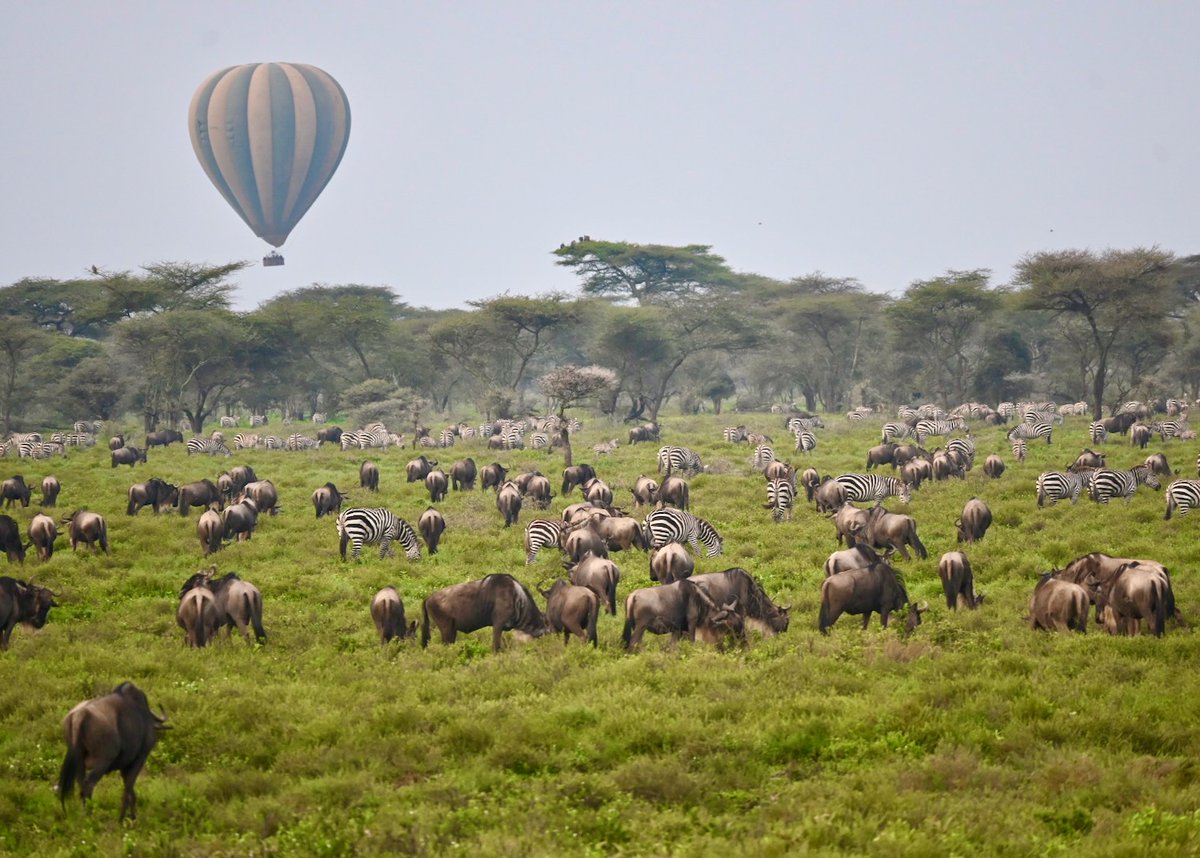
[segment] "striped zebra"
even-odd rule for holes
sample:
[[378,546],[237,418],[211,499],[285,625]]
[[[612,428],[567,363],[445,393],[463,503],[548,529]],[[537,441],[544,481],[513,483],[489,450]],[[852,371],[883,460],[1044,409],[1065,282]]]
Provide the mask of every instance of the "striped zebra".
[[911,503],[911,490],[909,484],[894,477],[877,474],[845,473],[834,479],[846,489],[846,497],[848,501],[863,502],[872,501],[878,505],[885,497],[896,496],[904,504]]
[[953,456],[960,457],[965,461],[967,471],[973,467],[976,451],[974,440],[969,435],[962,438],[956,438],[949,441],[947,445],[947,452]]
[[1191,508],[1200,506],[1200,480],[1183,479],[1174,481],[1166,489],[1166,512],[1163,519],[1170,519],[1176,510],[1181,517],[1187,515]]
[[667,445],[660,448],[657,456],[658,470],[660,474],[664,472],[669,475],[674,471],[680,471],[686,474],[692,474],[702,472],[704,467],[698,454],[689,448]]
[[997,414],[1005,421],[1011,420],[1011,418],[1015,415],[1016,407],[1014,403],[1008,401],[999,403],[996,409]]
[[187,455],[198,454],[232,456],[231,451],[226,447],[222,441],[213,439],[208,439],[200,437],[194,437],[187,440],[186,445],[186,451]]
[[746,440],[747,432],[744,425],[728,426],[723,429],[722,437],[725,442],[732,443],[739,443]]
[[1156,489],[1161,488],[1161,483],[1150,466],[1143,464],[1126,471],[1103,468],[1096,469],[1091,475],[1088,487],[1089,495],[1095,501],[1105,504],[1113,497],[1123,497],[1128,504],[1138,486],[1144,484]]
[[258,434],[246,433],[237,433],[233,439],[234,449],[252,449],[258,446],[260,438]]
[[721,554],[723,546],[721,537],[712,525],[706,521],[688,512],[670,507],[666,507],[652,512],[646,517],[644,525],[647,541],[652,549],[660,548],[669,543],[690,544],[694,553],[699,553],[699,543],[705,544],[707,556],[712,557]]
[[314,412],[311,418],[312,422],[316,424],[321,424],[325,423],[327,418],[325,412]]
[[1188,425],[1186,421],[1178,420],[1170,420],[1166,421],[1156,422],[1151,424],[1151,431],[1159,434],[1164,444],[1170,437],[1178,438],[1188,429]]
[[99,434],[103,429],[103,422],[99,420],[93,421],[75,421],[73,424],[73,431],[77,433],[84,433]]
[[352,557],[356,562],[360,559],[363,544],[380,544],[380,559],[387,556],[392,541],[397,539],[404,548],[408,560],[417,560],[420,556],[420,548],[416,533],[408,523],[386,508],[347,508],[339,514],[336,525],[340,540],[340,552],[342,559],[346,559],[346,544],[352,545]]
[[608,455],[616,452],[619,446],[619,440],[614,438],[604,442],[593,445],[592,450],[595,455]]
[[438,440],[438,446],[442,448],[448,448],[454,446],[456,435],[452,429],[444,429],[439,433]]
[[811,432],[801,430],[795,433],[796,444],[795,449],[796,452],[808,453],[815,449],[817,442],[816,436]]
[[1043,421],[1032,423],[1020,423],[1008,432],[1007,437],[1010,442],[1014,440],[1032,440],[1038,438],[1044,438],[1047,444],[1051,443],[1053,427],[1050,423]]
[[768,465],[776,459],[773,449],[769,444],[760,444],[754,448],[752,467],[756,470],[762,471],[766,469]]
[[272,435],[267,435],[262,438],[262,443],[265,449],[270,450],[283,450],[285,447],[285,441],[278,436]]
[[268,423],[266,415],[251,415],[249,423],[251,428],[255,428],[264,426]]
[[906,423],[915,423],[920,416],[916,410],[909,406],[900,406],[897,411],[897,417],[899,421]]
[[222,416],[219,421],[219,425],[223,428],[233,428],[237,426],[238,422],[237,418],[230,416]]
[[888,422],[883,425],[881,443],[888,443],[894,440],[912,437],[913,433],[913,427],[906,423],[900,422]]
[[1033,424],[1040,423],[1048,423],[1052,425],[1061,425],[1064,419],[1062,415],[1055,411],[1042,411],[1034,409],[1030,409],[1025,412],[1023,416],[1023,423]]
[[1052,506],[1056,504],[1058,500],[1069,499],[1073,505],[1078,501],[1090,476],[1090,472],[1065,472],[1051,471],[1040,474],[1036,482],[1037,496],[1037,503],[1038,507],[1044,507],[1046,500]]
[[1102,444],[1107,442],[1109,432],[1102,421],[1096,421],[1089,424],[1089,436],[1092,443],[1097,444]]
[[550,519],[534,519],[526,525],[524,536],[527,565],[535,562],[539,551],[543,548],[549,546],[559,546],[566,525],[563,521]]
[[528,448],[535,450],[540,450],[550,448],[550,437],[546,432],[536,431],[529,436]]
[[790,478],[776,478],[768,481],[767,488],[767,508],[772,510],[772,518],[777,524],[786,518],[790,519],[794,502],[795,488]]
[[290,451],[301,451],[315,449],[320,446],[320,442],[298,433],[294,433],[288,437],[285,443],[285,450]]
[[1023,463],[1026,458],[1028,447],[1027,441],[1021,438],[1011,439],[1011,448],[1014,458],[1019,462]]
[[924,419],[917,422],[913,432],[918,445],[924,445],[926,438],[930,436],[946,436],[955,431],[966,431],[966,422],[960,417],[945,419]]
[[59,454],[66,456],[66,446],[60,443],[25,440],[17,444],[18,456],[22,458],[41,459],[47,459],[54,455]]
[[794,432],[800,430],[809,430],[821,428],[825,428],[824,424],[820,417],[797,417],[790,417],[786,423],[786,427],[789,431]]
[[437,448],[437,441],[429,435],[420,436],[417,441],[418,446],[424,449],[433,449]]
[[64,435],[61,443],[65,446],[86,447],[94,447],[96,442],[95,436],[90,433],[82,433],[72,432]]

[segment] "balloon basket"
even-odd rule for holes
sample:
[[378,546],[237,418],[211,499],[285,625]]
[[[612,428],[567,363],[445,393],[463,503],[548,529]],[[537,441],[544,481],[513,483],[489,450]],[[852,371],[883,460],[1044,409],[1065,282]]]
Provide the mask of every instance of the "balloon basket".
[[272,251],[272,252],[263,257],[263,264],[265,267],[282,266],[286,263],[284,257],[276,252]]

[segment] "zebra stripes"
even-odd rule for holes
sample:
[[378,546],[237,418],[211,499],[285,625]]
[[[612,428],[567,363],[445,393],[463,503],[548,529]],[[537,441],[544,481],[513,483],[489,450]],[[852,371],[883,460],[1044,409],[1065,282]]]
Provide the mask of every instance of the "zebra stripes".
[[1017,439],[1011,439],[1011,448],[1014,458],[1019,462],[1023,463],[1026,459],[1028,448],[1027,441],[1019,438]]
[[1036,483],[1038,507],[1043,507],[1048,500],[1052,507],[1058,500],[1069,499],[1072,504],[1076,503],[1081,495],[1090,475],[1086,472],[1063,472],[1051,471],[1040,474]]
[[702,472],[704,467],[698,454],[689,448],[668,445],[660,448],[658,452],[658,472],[669,474],[676,470],[689,474]]
[[1092,472],[1088,488],[1090,497],[1097,502],[1107,504],[1112,497],[1123,497],[1128,504],[1136,488],[1140,485],[1144,484],[1156,489],[1162,485],[1150,466],[1142,464],[1126,471],[1122,471],[1106,468],[1100,468]]
[[796,443],[795,452],[807,453],[815,449],[817,442],[816,436],[811,432],[800,430],[795,433]]
[[1200,506],[1200,480],[1183,479],[1172,482],[1166,489],[1166,511],[1163,519],[1170,519],[1176,510],[1181,517],[1187,515],[1191,508]]
[[1102,444],[1107,442],[1109,432],[1102,421],[1096,421],[1089,424],[1089,436],[1093,444]]
[[775,455],[772,447],[768,444],[760,444],[754,449],[753,460],[753,469],[761,471],[765,470],[769,464],[775,460]]
[[299,451],[315,449],[320,446],[320,441],[306,437],[298,432],[289,436],[286,441],[284,449],[288,451]]
[[886,496],[897,496],[902,503],[911,503],[911,492],[909,484],[893,477],[876,474],[847,473],[836,477],[836,481],[846,489],[847,500],[857,502],[873,502],[879,505]]
[[198,454],[231,456],[232,452],[221,441],[212,439],[207,439],[199,437],[193,437],[186,442],[186,449],[187,455]]
[[912,437],[913,433],[913,427],[906,423],[900,422],[888,422],[883,425],[881,443],[888,443],[891,441]]
[[961,418],[956,417],[944,420],[926,419],[918,421],[914,429],[914,435],[918,445],[923,445],[928,436],[945,436],[954,431],[966,431],[965,421]]
[[736,426],[730,426],[723,429],[722,437],[725,442],[732,443],[739,443],[746,440],[747,432],[745,426],[740,425]]
[[1015,426],[1007,435],[1008,441],[1021,440],[1032,440],[1038,438],[1044,438],[1047,444],[1051,443],[1053,427],[1050,423],[1043,421],[1029,423],[1022,423]]
[[380,559],[387,557],[392,540],[398,540],[405,550],[408,560],[417,560],[420,556],[420,549],[416,534],[411,525],[385,508],[348,508],[339,514],[336,525],[340,540],[340,552],[342,559],[346,559],[346,544],[352,545],[352,557],[356,562],[360,559],[363,544],[380,544]]
[[690,544],[694,553],[699,553],[699,543],[705,544],[707,557],[718,556],[722,551],[722,539],[713,526],[706,521],[682,510],[668,507],[653,511],[646,518],[644,526],[648,544],[655,549],[660,548],[669,543]]
[[777,524],[786,518],[790,519],[794,502],[795,488],[790,478],[776,478],[768,481],[767,486],[767,508],[771,509],[773,519]]
[[1173,437],[1178,438],[1189,428],[1186,421],[1169,420],[1150,424],[1151,431],[1159,434],[1163,442]]
[[524,536],[526,553],[526,565],[535,563],[539,551],[545,547],[559,545],[566,524],[562,520],[542,519],[534,519],[526,525]]

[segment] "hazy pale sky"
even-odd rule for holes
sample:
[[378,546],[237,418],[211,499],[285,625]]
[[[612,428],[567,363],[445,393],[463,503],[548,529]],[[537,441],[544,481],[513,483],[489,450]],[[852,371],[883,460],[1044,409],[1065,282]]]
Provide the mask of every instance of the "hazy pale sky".
[[288,264],[239,274],[239,307],[312,283],[389,285],[410,303],[444,308],[505,292],[532,294],[578,285],[549,252],[577,235],[642,243],[709,244],[735,269],[784,279],[815,271],[858,278],[871,290],[892,292],[948,269],[991,268],[1002,283],[1023,253],[1053,248],[1158,245],[1181,254],[1200,252],[1200,169],[1197,165],[1200,3],[1191,2],[425,2],[0,2],[0,64],[5,93],[0,141],[0,286],[30,276],[77,278],[91,265],[122,271],[157,261],[258,261],[269,248],[234,214],[203,174],[190,146],[186,115],[194,89],[215,69],[247,62],[303,62],[323,68],[338,80],[351,100],[352,130],[341,168],[282,249]]

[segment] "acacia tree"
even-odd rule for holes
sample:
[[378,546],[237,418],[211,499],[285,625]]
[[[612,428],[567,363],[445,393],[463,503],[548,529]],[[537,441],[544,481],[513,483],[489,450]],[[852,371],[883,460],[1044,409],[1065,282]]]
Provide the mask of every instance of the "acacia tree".
[[480,311],[478,323],[482,325],[496,350],[513,353],[505,363],[509,367],[510,389],[515,392],[520,390],[532,361],[543,353],[551,343],[552,335],[577,320],[578,314],[565,295],[553,294],[539,298],[507,295],[482,301],[467,302]]
[[1086,333],[1092,370],[1093,419],[1100,419],[1104,414],[1103,404],[1115,350],[1126,337],[1141,326],[1159,324],[1173,310],[1178,294],[1178,282],[1171,269],[1174,258],[1169,252],[1153,247],[1120,251],[1111,249],[1099,254],[1086,250],[1070,250],[1039,253],[1027,256],[1018,264],[1014,282],[1024,288],[1021,294],[1024,306],[1050,312],[1054,317],[1075,319],[1081,322]]
[[540,389],[557,407],[557,414],[563,424],[559,434],[565,450],[565,467],[571,467],[573,456],[569,435],[565,423],[565,410],[587,399],[602,396],[618,384],[617,375],[612,370],[597,366],[587,366],[583,367],[567,364],[541,376],[537,382]]
[[679,247],[660,245],[643,245],[620,242],[594,241],[586,237],[552,251],[558,257],[557,264],[572,269],[582,280],[582,290],[585,294],[620,301],[635,301],[642,306],[686,297],[711,294],[736,289],[739,279],[727,266],[723,258],[712,253],[709,245],[690,245]]
[[31,394],[39,379],[39,375],[30,365],[43,351],[51,335],[21,319],[10,317],[0,317],[0,416],[6,434],[13,429],[14,419],[27,405]]

